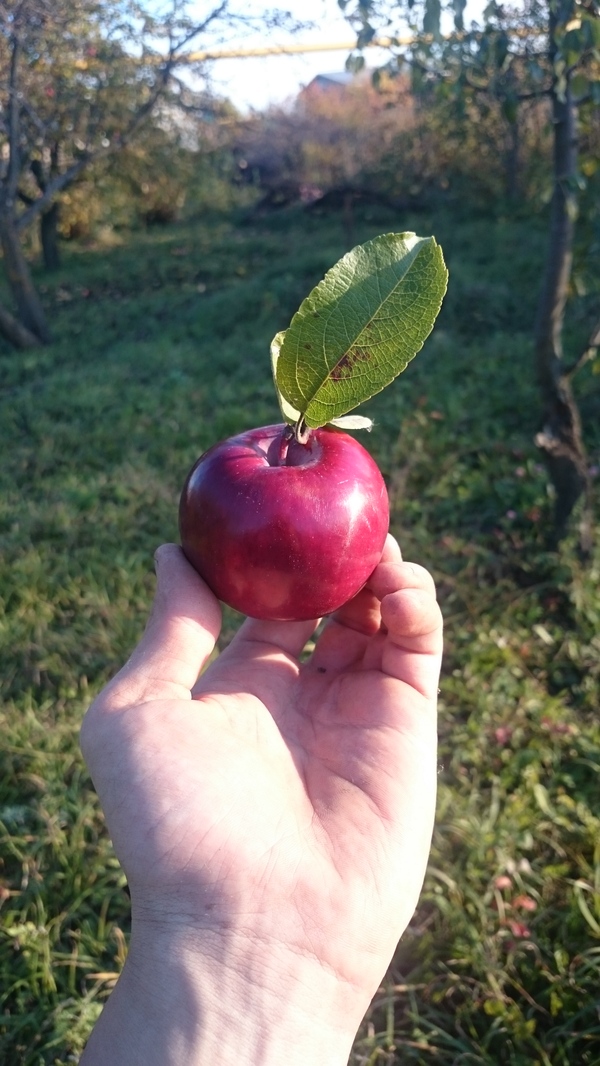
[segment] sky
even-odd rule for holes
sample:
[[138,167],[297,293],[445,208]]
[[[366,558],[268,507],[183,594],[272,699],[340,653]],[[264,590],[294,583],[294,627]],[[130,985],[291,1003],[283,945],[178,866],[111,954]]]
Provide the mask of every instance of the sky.
[[[317,74],[343,71],[348,52],[343,50],[309,53],[303,55],[221,59],[210,64],[212,88],[217,94],[228,97],[240,111],[261,110],[271,104],[279,104],[296,96],[301,87],[311,81]],[[312,30],[303,30],[293,34],[278,30],[260,34],[247,33],[229,41],[227,47],[251,48],[277,44],[328,43],[353,41],[352,29],[342,15],[336,0],[271,0],[271,5],[289,10],[295,18],[315,22],[318,26]],[[384,50],[370,48],[365,53],[368,66],[373,68],[384,63],[389,56]],[[465,24],[476,18],[483,6],[482,0],[469,0],[465,13]],[[257,11],[264,7],[258,0],[250,0],[247,9]],[[203,40],[201,47],[207,47]]]
[[[211,64],[211,81],[216,92],[229,97],[240,110],[262,109],[272,103],[281,103],[297,94],[300,88],[318,74],[344,70],[348,51],[333,51],[293,55],[219,60]],[[269,33],[245,35],[235,42],[244,48],[260,47],[275,44],[334,43],[354,40],[352,29],[343,17],[336,0],[286,0],[273,0],[273,5],[289,10],[295,18],[317,23],[314,30],[301,30],[294,34],[275,29]]]

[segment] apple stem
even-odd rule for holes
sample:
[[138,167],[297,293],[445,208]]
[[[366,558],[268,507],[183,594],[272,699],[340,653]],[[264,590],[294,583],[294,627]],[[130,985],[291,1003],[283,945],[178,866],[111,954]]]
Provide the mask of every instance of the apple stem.
[[307,426],[303,415],[300,415],[295,425],[293,430],[296,441],[301,444],[307,444],[310,434],[310,430]]
[[278,465],[285,465],[289,442],[294,438],[294,428],[290,425],[286,425],[284,428],[279,440],[278,452],[277,456],[278,460]]

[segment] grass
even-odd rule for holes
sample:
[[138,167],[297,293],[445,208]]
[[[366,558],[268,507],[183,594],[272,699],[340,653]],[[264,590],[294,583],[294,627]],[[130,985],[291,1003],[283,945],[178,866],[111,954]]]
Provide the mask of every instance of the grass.
[[[570,541],[555,555],[545,548],[553,501],[533,443],[538,403],[532,378],[531,325],[545,241],[544,221],[456,217],[442,211],[430,216],[358,218],[357,241],[396,227],[437,234],[451,270],[450,291],[433,337],[396,385],[367,405],[377,425],[368,442],[389,483],[394,527],[406,555],[432,568],[446,619],[447,647],[442,683],[438,823],[422,902],[356,1041],[351,1064],[596,1066],[600,1059],[600,842],[599,795],[600,553],[584,567]],[[346,250],[340,218],[310,219],[291,211],[255,225],[224,218],[137,235],[110,249],[70,249],[58,277],[38,276],[56,339],[49,348],[24,355],[0,349],[0,656],[2,663],[0,723],[0,1061],[20,1066],[75,1062],[124,961],[129,920],[128,898],[76,740],[88,702],[128,654],[142,629],[152,594],[152,554],[158,542],[176,538],[177,497],[187,469],[205,446],[241,428],[278,419],[269,373],[267,346],[323,272]],[[578,384],[592,464],[600,455],[600,388],[588,367]],[[238,620],[228,611],[222,641],[227,642]],[[585,335],[584,314],[573,324],[573,342]]]

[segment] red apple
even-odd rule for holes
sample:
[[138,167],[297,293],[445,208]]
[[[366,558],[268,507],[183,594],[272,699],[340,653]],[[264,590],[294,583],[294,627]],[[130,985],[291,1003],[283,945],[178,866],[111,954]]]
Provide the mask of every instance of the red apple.
[[180,533],[184,554],[221,601],[249,616],[262,619],[296,620],[317,618],[337,610],[360,590],[380,560],[389,524],[389,503],[381,472],[369,454],[353,437],[333,428],[312,429],[305,444],[296,441],[287,426],[273,425],[244,432],[214,446],[201,456],[187,476],[180,502]]

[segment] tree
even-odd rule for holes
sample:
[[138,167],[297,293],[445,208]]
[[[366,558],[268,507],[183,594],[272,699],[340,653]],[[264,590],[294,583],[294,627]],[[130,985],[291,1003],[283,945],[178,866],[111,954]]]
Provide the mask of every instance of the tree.
[[[376,90],[368,78],[358,77],[347,82],[323,84],[316,79],[303,89],[292,105],[271,108],[240,123],[236,139],[236,150],[248,180],[260,185],[271,202],[283,202],[284,198],[311,200],[326,192],[359,193],[365,190],[365,174],[368,168],[381,174],[390,147],[399,134],[414,124],[412,98],[407,83],[401,79],[388,79]],[[369,188],[375,195],[380,192],[370,175]]]
[[[160,106],[177,101],[182,89],[175,72],[193,43],[205,32],[218,33],[247,18],[232,11],[229,0],[187,7],[186,0],[169,0],[166,11],[149,2],[146,7],[134,0],[5,0],[0,6],[0,236],[7,278],[16,308],[16,317],[5,311],[0,312],[0,331],[19,347],[47,342],[50,333],[20,243],[20,234],[37,219],[41,220],[41,237],[48,263],[56,262],[57,197],[92,164],[110,158],[131,143],[145,123],[154,119]],[[276,21],[277,12],[262,17]]]
[[[573,373],[595,356],[600,345],[600,322],[593,330],[583,353],[566,364],[564,357],[565,314],[572,270],[574,236],[582,178],[579,137],[580,116],[600,102],[600,9],[597,0],[527,0],[522,12],[504,8],[492,0],[485,9],[483,27],[465,30],[463,19],[465,0],[453,0],[449,7],[454,19],[454,32],[445,38],[441,33],[442,0],[403,0],[391,5],[385,0],[361,0],[357,8],[349,10],[346,0],[339,0],[358,31],[358,52],[385,25],[387,33],[395,18],[404,15],[416,34],[414,42],[405,49],[394,48],[393,64],[410,66],[416,90],[450,83],[463,100],[481,93],[500,96],[504,112],[514,131],[513,153],[518,157],[518,106],[525,100],[546,98],[550,107],[553,143],[550,233],[534,329],[535,369],[541,397],[541,426],[535,441],[543,452],[556,493],[555,537],[558,542],[565,534],[572,511],[583,493],[589,498],[590,482],[579,413],[572,389]],[[582,545],[587,549],[590,531],[583,530]]]
[[414,86],[420,97],[427,89],[437,104],[445,104],[445,113],[453,118],[463,136],[474,128],[483,148],[487,140],[488,157],[494,156],[502,161],[504,173],[503,193],[509,201],[517,202],[521,194],[523,162],[526,148],[531,152],[537,131],[549,118],[549,95],[550,73],[546,42],[540,32],[539,15],[528,7],[519,11],[490,3],[485,10],[485,23],[481,30],[460,30],[436,43],[433,37],[415,43],[411,59]]
[[[600,19],[597,4],[582,5],[563,0],[562,4],[551,4],[548,13],[549,54],[552,67],[551,96],[553,133],[553,188],[548,249],[539,300],[535,332],[536,365],[542,400],[542,427],[535,440],[544,453],[556,491],[556,534],[559,539],[564,535],[573,508],[584,492],[589,500],[591,487],[579,413],[571,385],[574,373],[595,355],[600,344],[600,320],[593,330],[584,352],[567,367],[563,357],[563,340],[565,313],[573,262],[573,250],[580,172],[578,123],[580,109],[600,101]],[[585,551],[589,549],[589,529],[583,528],[582,544]]]

